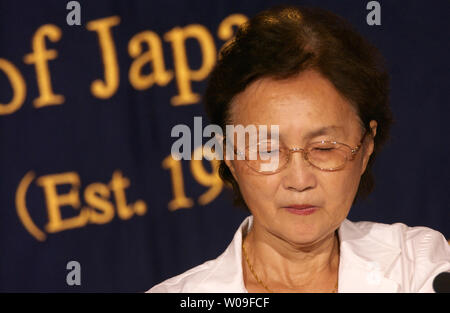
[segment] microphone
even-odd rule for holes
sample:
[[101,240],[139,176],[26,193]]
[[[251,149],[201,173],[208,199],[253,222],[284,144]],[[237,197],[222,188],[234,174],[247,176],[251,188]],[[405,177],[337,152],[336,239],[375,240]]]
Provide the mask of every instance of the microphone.
[[433,289],[434,289],[436,293],[450,293],[450,272],[443,272],[438,275],[435,278],[433,282]]

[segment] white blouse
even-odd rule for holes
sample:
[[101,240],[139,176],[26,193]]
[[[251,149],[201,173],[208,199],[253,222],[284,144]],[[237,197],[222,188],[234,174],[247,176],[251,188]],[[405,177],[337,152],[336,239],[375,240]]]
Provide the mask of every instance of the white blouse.
[[[450,272],[450,247],[443,235],[439,232],[426,227],[409,227],[403,223],[387,224],[368,222],[352,222],[345,218],[338,230],[340,242],[340,258],[338,278],[338,293],[353,292],[434,292],[432,284],[435,277],[442,272]],[[191,269],[179,275],[166,280],[146,291],[152,293],[164,293],[169,292],[182,293],[186,292],[193,293],[247,293],[243,278],[241,246],[242,239],[251,228],[253,221],[253,216],[249,216],[243,221],[226,250],[217,258],[206,262]]]

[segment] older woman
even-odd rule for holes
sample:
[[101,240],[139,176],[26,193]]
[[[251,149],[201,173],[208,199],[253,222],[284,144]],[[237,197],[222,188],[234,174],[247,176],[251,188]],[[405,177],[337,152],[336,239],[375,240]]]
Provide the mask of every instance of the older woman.
[[[409,227],[400,223],[390,225],[370,222],[350,222],[346,218],[355,200],[367,196],[374,185],[371,169],[375,156],[387,139],[392,120],[388,102],[388,76],[382,65],[378,52],[339,17],[320,9],[282,6],[263,11],[241,27],[233,41],[221,51],[220,58],[211,76],[205,99],[207,112],[212,122],[225,129],[225,125],[279,125],[279,133],[266,139],[258,137],[258,142],[246,144],[243,151],[231,146],[236,155],[242,154],[245,158],[223,159],[219,175],[234,188],[234,203],[248,209],[251,214],[241,225],[223,255],[152,287],[152,292],[433,292],[433,278],[443,271],[450,271],[450,249],[442,234],[426,227]],[[277,158],[275,166],[262,166],[266,161],[259,157],[251,160],[248,153],[268,145]]]

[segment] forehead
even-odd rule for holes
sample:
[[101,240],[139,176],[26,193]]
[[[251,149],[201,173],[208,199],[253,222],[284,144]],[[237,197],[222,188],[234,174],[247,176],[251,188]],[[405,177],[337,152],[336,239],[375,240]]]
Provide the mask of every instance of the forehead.
[[294,77],[283,80],[275,80],[271,78],[262,78],[249,85],[244,91],[237,95],[233,101],[231,109],[231,118],[233,123],[245,125],[253,124],[258,125],[279,125],[281,134],[292,131],[297,133],[301,132],[305,133],[319,128],[333,125],[338,127],[330,130],[338,132],[341,126],[343,132],[347,133],[358,124],[358,117],[354,108],[337,90],[331,82],[315,71],[306,71]]

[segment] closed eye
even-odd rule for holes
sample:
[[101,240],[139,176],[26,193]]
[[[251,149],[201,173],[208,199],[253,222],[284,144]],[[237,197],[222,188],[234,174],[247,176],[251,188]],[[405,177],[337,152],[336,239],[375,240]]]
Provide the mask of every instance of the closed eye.
[[314,150],[319,151],[330,151],[336,149],[334,148],[314,148]]

